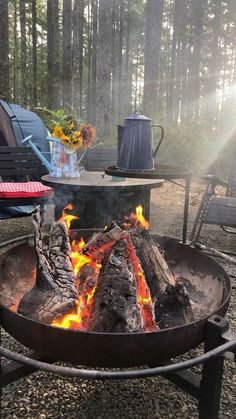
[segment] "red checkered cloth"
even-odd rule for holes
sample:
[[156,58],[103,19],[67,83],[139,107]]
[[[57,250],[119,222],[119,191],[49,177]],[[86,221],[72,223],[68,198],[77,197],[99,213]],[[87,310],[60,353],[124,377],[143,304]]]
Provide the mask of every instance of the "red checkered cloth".
[[32,197],[30,198],[36,197],[47,196],[51,194],[53,190],[53,189],[49,187],[42,184],[41,182],[32,181],[30,182],[4,182],[0,183],[0,198],[15,198]]

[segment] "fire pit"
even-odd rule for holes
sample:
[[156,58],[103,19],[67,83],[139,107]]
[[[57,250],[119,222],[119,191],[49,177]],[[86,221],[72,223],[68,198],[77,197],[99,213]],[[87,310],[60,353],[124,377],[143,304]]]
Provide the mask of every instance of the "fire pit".
[[[162,375],[199,401],[199,419],[218,419],[224,360],[222,355],[230,350],[236,352],[236,336],[229,330],[227,321],[218,315],[224,315],[228,307],[231,287],[228,275],[215,261],[199,252],[168,237],[162,237],[155,235],[154,239],[165,250],[166,258],[170,262],[174,272],[181,272],[188,277],[193,287],[197,283],[202,284],[204,292],[200,288],[199,292],[203,298],[205,307],[208,307],[207,314],[194,322],[153,332],[143,333],[130,333],[121,334],[82,332],[77,330],[63,329],[44,324],[23,316],[8,308],[15,299],[15,295],[21,296],[34,285],[36,256],[32,238],[17,239],[10,249],[4,251],[0,259],[0,270],[2,282],[2,288],[5,294],[1,307],[1,322],[6,331],[20,342],[37,351],[26,357],[1,347],[0,354],[12,361],[2,366],[2,386],[7,385],[38,370],[47,371],[64,376],[84,378],[92,380],[105,380],[130,379]],[[58,360],[63,360],[93,366],[125,367],[136,366],[134,370],[106,371],[74,368],[51,364]],[[196,346],[204,341],[205,353],[196,358],[192,358],[172,364],[170,358],[183,353]],[[186,369],[204,362],[201,376]],[[88,230],[82,232],[85,238],[91,236],[92,231]],[[228,356],[232,359],[233,352],[227,352]],[[169,365],[163,365],[163,361],[168,361]],[[140,364],[142,368],[137,369]]]
[[[9,308],[16,299],[20,299],[34,285],[35,279],[33,273],[36,266],[36,257],[34,248],[26,242],[13,247],[1,255],[1,274],[4,293],[2,300],[2,325],[7,332],[24,345],[43,353],[53,359],[82,364],[89,366],[112,367],[126,367],[146,365],[157,365],[171,358],[184,353],[200,344],[204,339],[206,322],[208,318],[214,314],[225,315],[229,304],[230,292],[230,281],[224,270],[213,260],[194,249],[178,242],[171,238],[153,235],[154,241],[158,243],[165,253],[166,260],[170,262],[174,274],[186,278],[186,285],[191,299],[195,299],[195,305],[200,314],[195,321],[177,326],[146,333],[110,333],[82,331],[55,327],[24,316]],[[84,230],[80,233],[87,239],[94,232],[90,230]]]

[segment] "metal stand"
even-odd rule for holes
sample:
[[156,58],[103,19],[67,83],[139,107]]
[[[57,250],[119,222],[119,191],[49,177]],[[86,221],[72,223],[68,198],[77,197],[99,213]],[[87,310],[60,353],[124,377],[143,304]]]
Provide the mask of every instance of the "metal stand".
[[[199,405],[199,419],[217,419],[220,405],[221,389],[223,374],[223,356],[229,354],[231,361],[236,355],[236,340],[235,336],[229,329],[227,320],[215,314],[207,321],[205,335],[205,353],[199,357],[174,364],[166,365],[159,367],[155,367],[151,369],[113,372],[108,371],[82,370],[52,365],[55,361],[35,353],[27,357],[17,354],[11,352],[1,348],[0,353],[6,357],[6,353],[9,352],[9,358],[14,360],[2,366],[1,375],[1,381],[2,387],[19,379],[25,377],[38,370],[50,371],[63,376],[77,377],[96,380],[111,379],[128,379],[162,375],[162,376],[175,384],[198,401]],[[204,363],[201,377],[188,369],[189,368],[200,363]],[[26,364],[22,366],[19,362]]]

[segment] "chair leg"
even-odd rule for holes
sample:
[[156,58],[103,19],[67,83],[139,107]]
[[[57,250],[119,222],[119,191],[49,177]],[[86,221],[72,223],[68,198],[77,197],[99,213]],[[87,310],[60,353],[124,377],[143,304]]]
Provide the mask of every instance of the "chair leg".
[[208,209],[212,194],[209,191],[209,185],[203,196],[203,198],[198,210],[190,237],[190,242],[195,245],[198,241],[201,232],[202,226],[204,223]]
[[45,207],[44,203],[40,203],[40,214],[41,222],[43,222],[44,221]]

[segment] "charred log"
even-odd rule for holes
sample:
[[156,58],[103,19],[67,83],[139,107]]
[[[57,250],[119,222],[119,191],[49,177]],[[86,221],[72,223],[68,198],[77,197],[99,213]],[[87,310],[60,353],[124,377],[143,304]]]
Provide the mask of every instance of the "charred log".
[[192,310],[188,293],[186,289],[182,283],[177,282],[175,287],[167,286],[165,293],[155,300],[155,316],[156,320],[161,328],[165,328],[177,326],[183,324],[194,321],[193,311]]
[[21,300],[18,308],[18,312],[35,320],[47,323],[59,318],[66,313],[73,310],[76,305],[77,292],[73,270],[69,256],[70,250],[70,244],[66,228],[64,222],[57,222],[53,224],[49,236],[43,234],[40,222],[39,215],[34,215],[35,237],[36,253],[37,257],[36,280],[35,286],[30,292],[26,293]]
[[191,304],[187,290],[181,282],[176,281],[165,260],[158,246],[150,235],[148,231],[143,229],[133,229],[130,233],[132,241],[134,244],[136,252],[141,262],[142,268],[144,272],[146,280],[150,290],[152,298],[155,304],[154,313],[155,311],[155,319],[160,328],[168,327],[178,325],[178,324],[190,322],[194,320]]
[[100,332],[126,333],[139,332],[143,330],[140,308],[136,300],[136,291],[135,280],[131,265],[127,261],[126,240],[119,240],[115,245],[107,257],[100,272],[98,283],[94,296],[94,299],[89,321],[89,330]]
[[153,299],[156,295],[164,293],[167,285],[175,286],[175,279],[159,249],[159,246],[156,244],[148,231],[144,229],[135,228],[130,231],[130,235],[137,255],[140,260],[145,276],[146,280],[151,292]]
[[124,231],[120,228],[116,222],[112,222],[109,227],[100,232],[93,237],[91,239],[81,250],[81,253],[86,255],[95,260],[101,262],[106,254],[112,247],[115,243],[123,237]]

